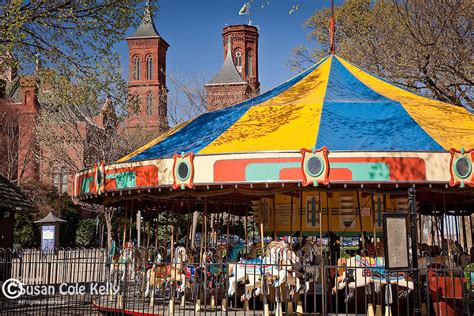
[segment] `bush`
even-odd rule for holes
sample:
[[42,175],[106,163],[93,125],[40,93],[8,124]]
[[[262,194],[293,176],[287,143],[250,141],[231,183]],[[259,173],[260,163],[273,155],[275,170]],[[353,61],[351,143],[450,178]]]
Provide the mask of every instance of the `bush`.
[[75,241],[77,246],[88,247],[89,247],[95,244],[95,234],[96,220],[94,219],[84,219],[79,222],[78,228],[76,232],[76,237]]
[[15,221],[14,230],[14,238],[13,242],[15,247],[25,248],[37,246],[39,239],[39,231],[37,226],[28,215],[22,214],[18,214]]

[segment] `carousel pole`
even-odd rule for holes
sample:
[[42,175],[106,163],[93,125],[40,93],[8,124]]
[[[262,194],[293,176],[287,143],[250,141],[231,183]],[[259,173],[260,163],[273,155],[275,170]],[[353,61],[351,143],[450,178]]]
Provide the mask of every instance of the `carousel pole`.
[[[173,258],[174,258],[174,225],[172,224],[170,228],[171,228],[171,236],[170,243],[171,241],[170,248],[170,252],[172,263],[172,265],[175,265],[174,268],[175,279],[177,276],[177,268],[176,263]],[[174,286],[171,286],[170,296],[169,305],[169,315],[174,315],[174,300],[175,290]]]
[[148,250],[150,242],[151,227],[151,223],[152,222],[148,221],[147,232],[147,236],[146,247]]
[[[321,192],[318,192],[319,196],[319,224],[320,243],[321,253],[323,253],[323,244],[322,239],[323,241],[322,228],[322,205]],[[322,315],[326,315],[325,300],[326,300],[325,289],[325,273],[321,273],[322,281]],[[327,205],[327,209],[329,213],[329,205]]]
[[299,233],[300,245],[302,241],[302,233],[303,211],[303,192],[301,189],[300,194],[300,198],[299,221]]
[[377,251],[377,241],[376,234],[375,215],[375,207],[374,194],[372,194],[371,197],[372,220],[373,236],[373,242],[375,254],[376,258],[378,254]]
[[130,243],[131,241],[132,243],[132,232],[133,216],[133,200],[132,203],[132,209],[130,211],[129,229],[128,239]]
[[141,245],[141,210],[138,210],[137,213],[136,217],[136,221],[137,239],[137,247],[138,249]]
[[290,192],[290,246],[292,249],[293,245],[293,192]]
[[362,247],[366,250],[365,239],[363,232],[363,226],[361,214],[361,207],[360,202],[359,191],[356,191],[357,200],[358,214],[359,225],[360,231],[362,235]]
[[245,212],[245,228],[244,226],[245,230],[245,243],[248,244],[248,209],[246,209]]
[[276,197],[275,195],[272,199],[272,206],[273,210],[272,222],[273,234],[273,238],[276,242],[277,238],[277,231],[276,222],[277,224],[276,217]]
[[417,230],[416,221],[417,217],[416,196],[416,189],[412,187],[408,189],[408,198],[410,210],[411,219],[410,224],[411,235],[412,265],[413,274],[414,292],[414,304],[413,315],[417,316],[421,315],[420,302],[421,297],[420,294],[420,287],[418,266],[417,255]]
[[464,251],[467,252],[468,252],[468,245],[467,241],[466,228],[465,217],[463,214],[462,219],[462,231],[463,237]]
[[[290,192],[290,248],[293,249],[293,192]],[[288,315],[292,315],[294,314],[293,301],[291,300],[287,302],[287,305],[286,310],[287,308],[286,314]],[[295,298],[296,296],[296,292],[294,296]]]
[[[155,251],[157,251],[158,243],[158,229],[159,227],[158,223],[158,219],[156,216],[155,221],[156,219],[155,235]],[[166,260],[166,258],[162,258],[165,260]],[[166,257],[166,254],[165,255]]]
[[[185,250],[187,255],[188,255],[189,243],[189,235],[192,228],[192,223],[191,225],[187,225],[186,230],[187,230],[186,233]],[[180,307],[184,308],[185,306],[185,293],[183,293],[183,295],[181,297]],[[188,213],[187,216],[187,223],[191,222],[190,221],[190,213]],[[189,258],[188,256],[188,261],[190,262]],[[186,280],[183,281],[186,282]]]
[[[261,247],[262,255],[264,255],[264,232],[263,215],[263,211],[261,206],[259,209],[259,220],[261,244]],[[265,284],[266,280],[264,275],[262,278],[262,290],[264,311],[263,315],[265,316],[269,316],[270,315],[269,310],[266,294],[265,288]]]
[[[303,204],[303,192],[304,191],[300,190],[299,202],[299,238],[300,248],[302,245],[302,224]],[[303,315],[304,313],[303,305],[301,299],[300,295],[298,293],[297,308],[297,315]]]
[[123,223],[123,233],[122,244],[122,248],[124,248],[126,243],[126,231],[127,221],[128,215],[127,208],[125,208],[125,219]]
[[[376,258],[378,254],[377,251],[376,231],[375,218],[375,207],[374,194],[372,194],[371,197],[371,212],[372,218],[373,238],[373,242],[374,248],[375,256]],[[367,315],[369,316],[373,316],[375,315],[374,308],[374,297],[372,293],[371,297],[372,295],[370,302],[368,303],[367,310]],[[373,287],[370,284],[371,288]]]
[[423,236],[422,223],[422,216],[420,213],[417,217],[418,229],[418,242],[421,244],[423,240]]

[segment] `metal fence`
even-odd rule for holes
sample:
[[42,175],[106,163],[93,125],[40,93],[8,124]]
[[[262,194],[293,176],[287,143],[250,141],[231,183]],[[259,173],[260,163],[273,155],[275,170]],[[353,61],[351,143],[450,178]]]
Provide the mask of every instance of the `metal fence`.
[[[217,260],[210,255],[204,254],[195,259],[185,254],[179,259],[175,251],[174,260],[166,260],[169,254],[160,254],[159,249],[148,248],[132,249],[123,249],[111,257],[105,249],[59,249],[48,254],[35,249],[19,250],[0,249],[0,314],[12,315],[97,315],[101,313],[137,315],[188,315],[197,313],[243,315],[288,315],[292,314],[327,315],[412,315],[414,306],[413,285],[411,281],[411,271],[389,273],[377,265],[363,265],[357,260],[338,266],[325,264],[325,258],[312,258],[312,262],[292,261],[282,253],[277,253],[286,263],[259,258],[244,260],[240,263]],[[438,265],[431,268],[420,270],[420,291],[422,315],[472,315],[474,301],[474,271],[460,268],[445,269]]]

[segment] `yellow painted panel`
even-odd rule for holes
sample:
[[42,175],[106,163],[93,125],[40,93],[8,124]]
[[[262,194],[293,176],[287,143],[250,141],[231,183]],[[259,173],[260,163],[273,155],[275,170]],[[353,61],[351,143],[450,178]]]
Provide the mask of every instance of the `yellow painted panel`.
[[[384,210],[383,199],[382,195],[374,197],[375,211],[375,223],[373,220],[371,196],[360,196],[361,216],[357,213],[358,207],[357,202],[356,193],[351,191],[343,192],[332,192],[328,200],[326,192],[315,192],[304,192],[303,197],[303,207],[300,212],[300,202],[298,197],[294,195],[293,202],[293,208],[291,208],[291,197],[288,195],[279,194],[275,196],[275,205],[272,198],[261,198],[259,212],[254,212],[254,219],[258,224],[259,220],[259,216],[263,216],[264,230],[266,235],[272,235],[275,225],[277,234],[294,234],[300,230],[306,235],[319,236],[321,230],[323,237],[329,230],[339,234],[344,233],[345,236],[352,236],[360,234],[361,230],[368,232],[371,236],[375,227],[376,233],[381,233],[383,229],[378,224],[378,201],[380,200],[380,210],[389,212],[398,210],[400,205],[398,199],[386,195],[386,210]],[[318,211],[320,201],[323,213],[316,212],[316,217],[315,226],[313,224],[311,211],[307,211],[307,204],[311,202],[312,197],[316,198]],[[331,210],[330,215],[326,212],[329,200]],[[362,221],[362,227],[360,224],[360,218]]]
[[303,79],[287,90],[273,98],[251,108],[232,126],[224,133],[199,152],[199,154],[269,150],[298,150],[302,148],[311,148],[316,142],[323,102],[326,90],[332,57],[330,57]]
[[351,73],[371,89],[384,96],[390,99],[400,102],[405,109],[420,126],[436,141],[445,149],[456,148],[458,149],[462,147],[467,149],[474,148],[474,115],[470,114],[466,109],[417,95],[371,75],[342,59],[337,57]]

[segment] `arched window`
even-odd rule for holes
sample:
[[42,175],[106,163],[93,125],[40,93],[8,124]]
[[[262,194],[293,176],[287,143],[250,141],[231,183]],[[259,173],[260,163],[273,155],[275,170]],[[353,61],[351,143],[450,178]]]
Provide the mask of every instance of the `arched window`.
[[134,64],[134,69],[133,67],[134,73],[133,72],[134,77],[134,80],[140,80],[141,74],[141,62],[140,57],[136,56],[135,56],[133,60]]
[[239,72],[242,72],[242,53],[240,49],[238,48],[237,47],[234,54],[235,58],[234,62],[236,67]]
[[139,113],[140,109],[140,102],[139,97],[138,95],[134,95],[133,98],[133,108],[132,110],[133,114],[137,115]]
[[247,50],[246,59],[246,66],[245,64],[246,72],[246,78],[248,78],[252,76],[253,61],[253,57],[252,50],[248,49],[250,50]]
[[63,167],[60,168],[55,170],[52,174],[52,185],[57,189],[59,193],[64,193],[67,191],[68,179],[68,175],[67,168]]
[[147,97],[146,103],[147,115],[150,116],[153,114],[153,97],[151,92],[148,92]]
[[147,69],[147,80],[153,80],[153,59],[151,55],[148,55],[146,59]]

